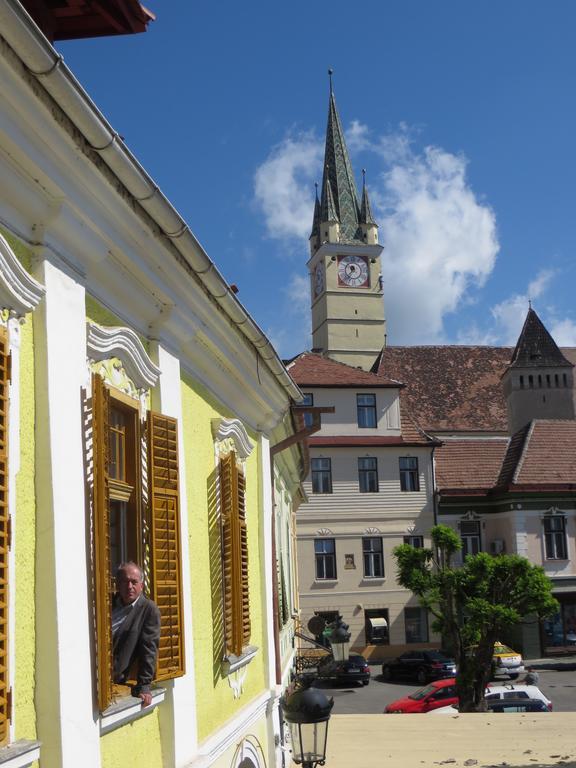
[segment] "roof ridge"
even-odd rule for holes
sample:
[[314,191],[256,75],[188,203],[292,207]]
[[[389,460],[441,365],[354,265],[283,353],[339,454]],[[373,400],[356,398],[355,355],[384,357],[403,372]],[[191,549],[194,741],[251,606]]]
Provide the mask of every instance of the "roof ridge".
[[535,420],[532,420],[529,424],[522,442],[522,449],[514,471],[512,477],[512,483],[515,484],[525,461],[528,448],[534,430]]

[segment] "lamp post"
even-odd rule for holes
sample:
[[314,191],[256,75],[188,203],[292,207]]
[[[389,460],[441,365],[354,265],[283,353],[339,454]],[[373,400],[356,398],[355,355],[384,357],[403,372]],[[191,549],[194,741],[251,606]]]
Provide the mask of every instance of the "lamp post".
[[347,661],[349,657],[350,639],[351,635],[349,631],[348,632],[349,626],[343,620],[341,615],[339,614],[335,622],[335,625],[330,636],[330,642],[334,659],[338,662]]
[[284,719],[288,725],[291,737],[292,755],[294,762],[301,765],[305,768],[314,768],[325,765],[328,722],[334,702],[332,698],[328,699],[321,691],[311,686],[311,681],[301,681],[293,692],[283,697],[281,703]]

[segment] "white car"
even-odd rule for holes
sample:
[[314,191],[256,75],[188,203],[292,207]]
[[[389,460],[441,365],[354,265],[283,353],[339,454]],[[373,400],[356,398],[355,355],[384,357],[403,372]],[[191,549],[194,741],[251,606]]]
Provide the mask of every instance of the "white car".
[[[498,699],[536,699],[542,701],[550,712],[553,708],[552,701],[545,696],[537,686],[532,685],[521,684],[495,685],[489,685],[485,693],[485,699],[490,701]],[[457,715],[459,714],[457,705],[452,705],[430,710],[427,714],[446,714]]]

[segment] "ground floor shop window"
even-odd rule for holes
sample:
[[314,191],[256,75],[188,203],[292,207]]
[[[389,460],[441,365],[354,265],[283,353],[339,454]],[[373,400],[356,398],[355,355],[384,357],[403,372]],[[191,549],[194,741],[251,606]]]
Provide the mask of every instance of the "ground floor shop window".
[[553,616],[543,621],[543,632],[544,650],[549,653],[555,653],[566,651],[574,652],[576,649],[576,597],[569,601],[562,601],[560,605],[560,610]]
[[371,645],[385,645],[389,644],[389,621],[387,609],[365,609],[365,626],[366,644]]
[[413,608],[406,608],[404,611],[406,644],[417,643],[423,643],[428,642],[429,638],[428,633],[428,616],[426,608],[417,607]]

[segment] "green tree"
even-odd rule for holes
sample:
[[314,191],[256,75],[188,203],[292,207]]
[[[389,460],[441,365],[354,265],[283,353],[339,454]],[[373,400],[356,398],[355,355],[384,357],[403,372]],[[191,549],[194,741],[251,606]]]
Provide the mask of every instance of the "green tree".
[[433,629],[441,634],[451,646],[458,666],[457,687],[461,712],[485,711],[484,691],[490,679],[494,646],[505,631],[525,621],[528,615],[534,621],[558,611],[558,604],[551,594],[551,583],[541,567],[533,565],[525,558],[515,555],[492,556],[486,553],[466,556],[463,566],[454,566],[453,558],[461,546],[460,538],[452,528],[438,524],[431,531],[433,545],[431,549],[413,547],[406,544],[396,547],[394,553],[398,568],[398,582],[419,597],[422,606],[428,608],[434,617]]

